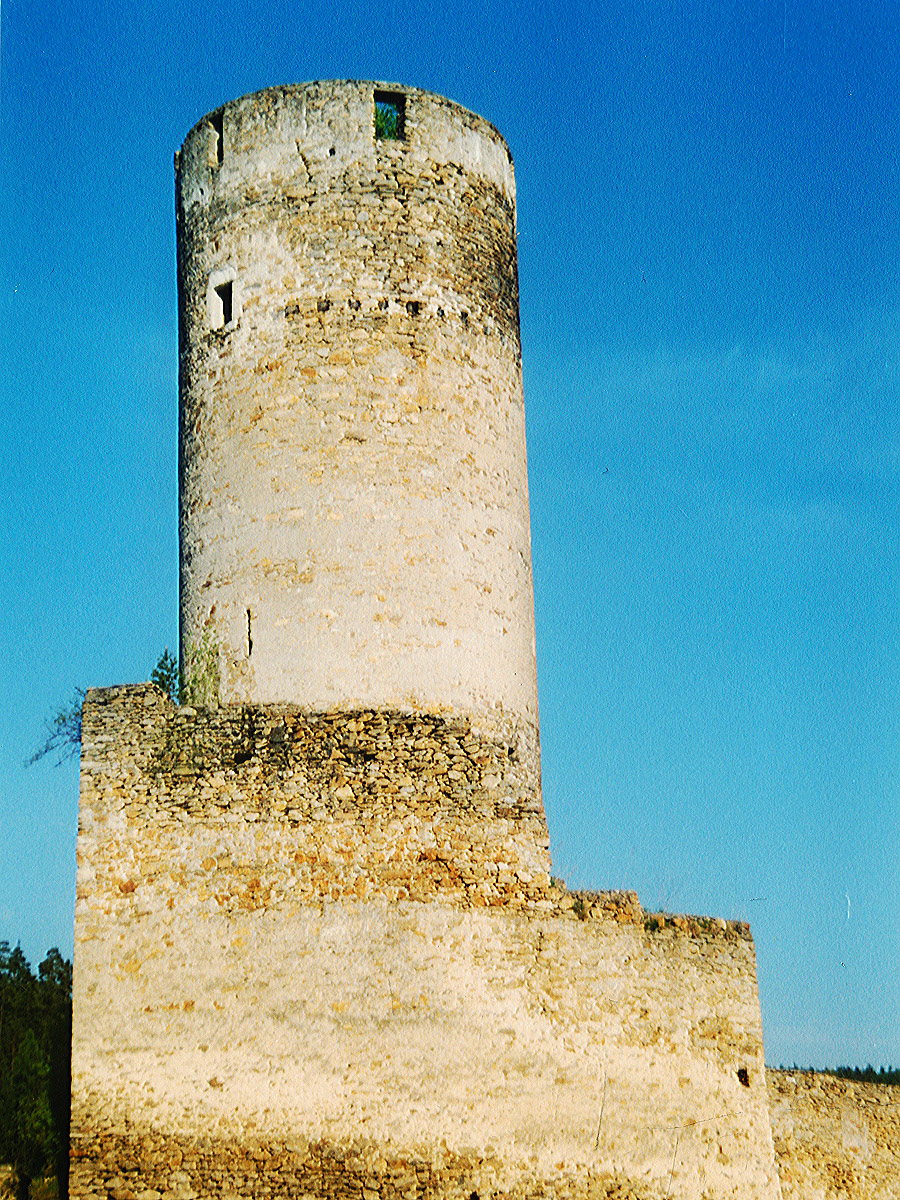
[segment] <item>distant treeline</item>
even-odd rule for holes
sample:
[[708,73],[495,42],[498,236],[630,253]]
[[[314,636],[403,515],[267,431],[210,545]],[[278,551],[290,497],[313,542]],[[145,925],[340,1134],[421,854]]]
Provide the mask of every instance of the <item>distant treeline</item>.
[[900,1086],[900,1068],[882,1067],[876,1070],[871,1064],[863,1068],[856,1068],[844,1066],[825,1069],[825,1073],[841,1078],[865,1082],[886,1084]]
[[72,983],[72,965],[55,949],[51,949],[34,973],[19,946],[11,950],[8,942],[0,940],[0,1162],[14,1166],[17,1200],[27,1200],[31,1182],[46,1173],[56,1173],[59,1197],[67,1197],[68,1186]]
[[900,1068],[887,1067],[875,1068],[870,1064],[863,1068],[844,1066],[829,1068],[798,1067],[795,1063],[792,1067],[781,1065],[778,1069],[782,1071],[795,1071],[803,1073],[826,1074],[839,1078],[863,1082],[900,1086]]

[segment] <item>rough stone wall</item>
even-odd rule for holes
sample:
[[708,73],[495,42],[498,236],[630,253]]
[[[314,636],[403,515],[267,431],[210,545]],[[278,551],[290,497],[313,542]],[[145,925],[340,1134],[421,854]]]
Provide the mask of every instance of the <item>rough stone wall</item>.
[[768,1070],[767,1077],[775,1151],[784,1200],[894,1200],[900,1193],[900,1088],[839,1079],[821,1073]]
[[[404,87],[404,138],[396,141],[374,137],[374,83],[332,82],[273,89],[235,101],[199,123],[186,138],[177,171],[180,318],[181,472],[181,607],[183,663],[213,665],[210,693],[225,701],[299,702],[312,709],[376,708],[512,714],[536,733],[537,713],[530,547],[518,319],[514,186],[511,159],[501,136],[486,121],[437,96]],[[231,285],[232,320],[224,325],[216,289]]]
[[439,894],[463,905],[520,905],[545,898],[550,887],[547,825],[529,771],[535,758],[510,722],[498,717],[492,730],[475,730],[466,718],[365,711],[310,713],[291,705],[177,708],[154,685],[92,690],[83,715],[81,882],[104,898],[101,922],[165,905],[172,909],[200,903],[224,912],[287,909],[324,898],[428,899]]
[[[312,714],[284,705],[203,712],[174,709],[154,687],[89,692],[84,714],[74,995],[72,1196],[132,1199],[291,1195],[375,1200],[435,1196],[680,1198],[777,1197],[766,1094],[753,947],[746,926],[681,918],[646,918],[633,896],[574,896],[547,884],[543,819],[516,801],[518,763],[501,735],[475,738],[461,718],[412,730],[403,716],[394,732],[377,735],[366,714]],[[403,878],[378,876],[378,855],[349,836],[362,819],[372,840],[393,818],[377,812],[381,787],[396,787],[397,830],[381,843]],[[420,857],[429,826],[446,857]],[[354,889],[360,860],[370,885],[362,900]],[[359,772],[350,751],[373,752]],[[482,838],[492,828],[500,861]],[[456,832],[445,839],[438,829],[446,819]]]

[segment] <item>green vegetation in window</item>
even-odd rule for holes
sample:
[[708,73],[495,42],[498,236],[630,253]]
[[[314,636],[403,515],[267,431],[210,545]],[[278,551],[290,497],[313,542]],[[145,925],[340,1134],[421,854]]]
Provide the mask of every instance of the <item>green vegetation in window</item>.
[[389,101],[375,100],[375,135],[377,139],[392,140],[401,140],[401,125],[399,108],[397,104]]

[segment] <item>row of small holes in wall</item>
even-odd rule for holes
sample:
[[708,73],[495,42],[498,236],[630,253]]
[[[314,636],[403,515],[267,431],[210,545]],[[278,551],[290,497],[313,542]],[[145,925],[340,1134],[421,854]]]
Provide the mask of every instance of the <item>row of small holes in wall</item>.
[[[210,327],[215,330],[223,329],[231,324],[235,318],[233,280],[227,280],[211,288],[210,299]],[[414,317],[419,316],[422,310],[422,302],[410,300],[405,303],[405,308],[408,315]],[[322,314],[331,308],[331,301],[321,298],[317,303],[317,311]],[[286,306],[285,315],[290,316],[299,314],[299,304]],[[469,327],[469,313],[463,310],[460,314],[460,320],[464,327]],[[361,303],[357,300],[348,300],[348,307],[353,311],[359,311]],[[386,298],[378,303],[379,310],[386,312],[390,304]],[[444,309],[439,307],[436,311],[439,318],[443,319],[446,315]]]
[[[423,304],[419,301],[411,300],[405,302],[405,308],[408,315],[415,317],[419,316],[423,311]],[[324,313],[330,310],[333,303],[327,299],[318,299],[317,304],[318,313]],[[300,305],[294,302],[285,307],[285,316],[295,316],[300,314]],[[379,300],[377,306],[379,311],[388,311],[390,304],[390,299],[384,298]],[[346,301],[351,311],[358,312],[361,307],[361,301],[354,299]],[[464,327],[468,327],[470,317],[466,310],[460,312],[460,320]],[[436,310],[437,316],[443,320],[446,316],[445,310],[439,306]],[[403,305],[403,301],[395,301],[399,305]]]
[[[404,94],[375,91],[374,96],[374,130],[376,140],[403,141],[405,136],[405,98]],[[210,165],[221,165],[224,160],[224,113],[220,110],[209,117],[210,147],[209,151]],[[336,152],[335,147],[330,147],[329,156],[334,156]]]

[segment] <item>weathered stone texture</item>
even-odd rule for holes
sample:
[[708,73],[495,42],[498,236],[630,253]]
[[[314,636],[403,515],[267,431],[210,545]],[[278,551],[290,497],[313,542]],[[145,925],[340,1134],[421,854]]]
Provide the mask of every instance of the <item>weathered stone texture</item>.
[[390,88],[402,110],[403,140],[375,138],[373,83],[338,82],[272,89],[228,104],[192,129],[177,160],[180,353],[181,656],[194,706],[175,707],[152,685],[91,691],[84,706],[75,942],[71,1194],[83,1200],[186,1200],[289,1196],[338,1200],[413,1200],[417,1197],[601,1200],[777,1200],[752,940],[743,924],[644,913],[632,893],[573,895],[551,881],[540,774],[511,158],[499,133],[479,117],[427,92]]
[[[475,736],[462,720],[411,728],[408,717],[396,718],[394,756],[388,744],[375,776],[352,776],[351,738],[369,744],[366,714],[314,716],[286,706],[178,711],[152,686],[89,693],[85,710],[76,938],[73,1104],[74,1196],[250,1195],[382,1196],[445,1195],[697,1197],[777,1195],[768,1120],[753,947],[746,926],[686,918],[645,918],[633,895],[572,896],[559,887],[538,886],[545,843],[516,833],[541,828],[526,805],[516,811],[509,743]],[[391,880],[379,883],[378,863],[354,832],[361,821],[374,842],[391,809],[366,817],[397,760],[413,792],[392,802],[401,814],[397,861],[409,900]],[[410,874],[409,836],[417,846],[445,819],[456,825],[438,876]],[[455,741],[459,777],[435,785],[427,767]],[[372,785],[351,801],[331,772]],[[350,886],[357,863],[365,863],[365,899]],[[493,828],[505,857],[496,863],[484,832]],[[320,886],[312,867],[324,863],[331,884]],[[345,825],[348,841],[318,833]],[[489,790],[475,768],[499,778]],[[466,890],[465,869],[478,880]]]
[[772,1127],[783,1200],[895,1200],[900,1193],[900,1088],[843,1080],[821,1073],[768,1070],[767,1075]]
[[510,719],[495,714],[490,729],[475,729],[470,719],[429,714],[357,712],[308,713],[293,705],[177,708],[153,685],[91,691],[83,716],[82,803],[79,888],[89,908],[97,907],[100,928],[112,913],[213,904],[224,912],[295,907],[322,898],[382,896],[423,900],[437,894],[466,905],[525,904],[545,899],[549,885],[548,834],[531,771],[536,755]]
[[[404,140],[376,139],[372,83],[332,82],[273,89],[237,100],[198,124],[186,138],[178,171],[181,439],[181,623],[184,662],[206,636],[214,652],[222,701],[293,701],[314,708],[443,708],[476,714],[501,708],[537,727],[530,546],[519,338],[513,171],[504,141],[490,124],[449,101],[406,88]],[[214,328],[215,289],[226,276],[232,281],[233,320]]]

